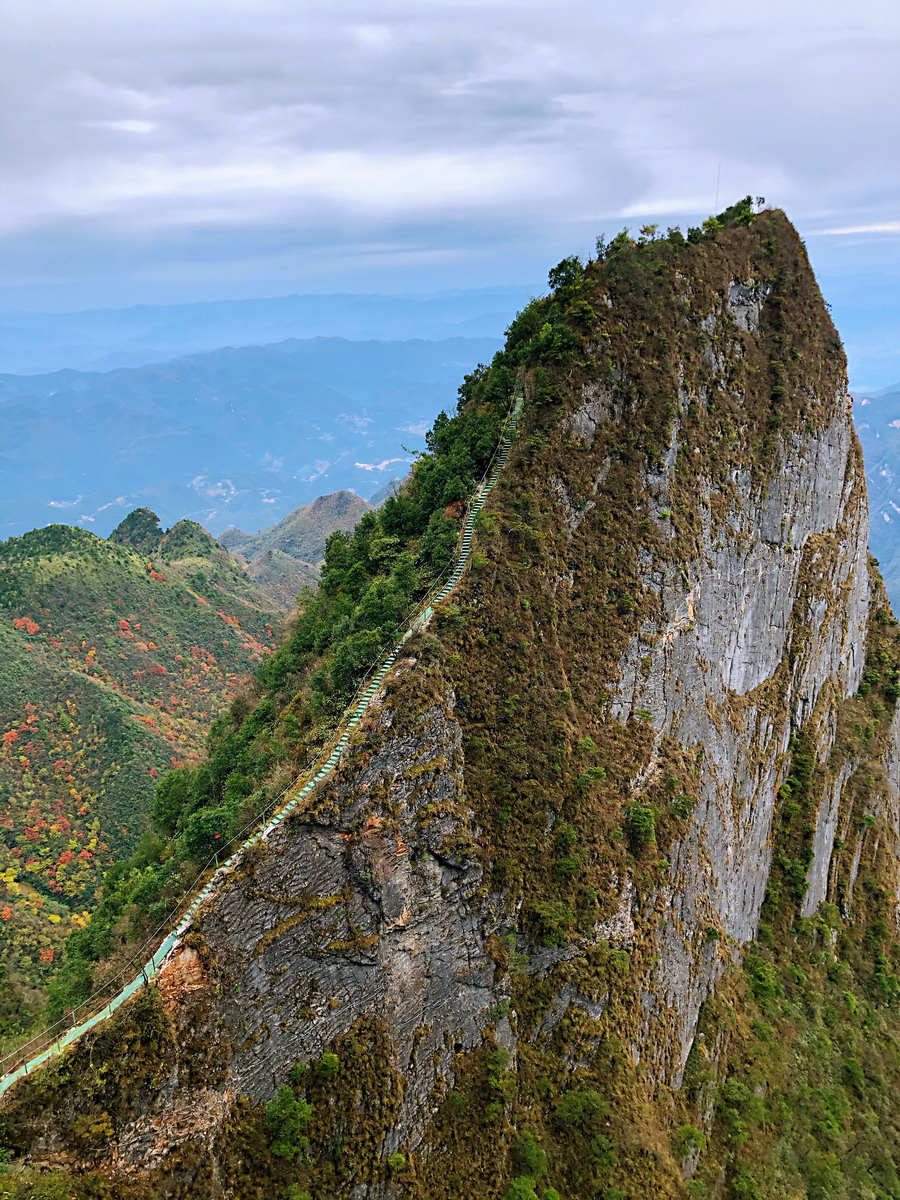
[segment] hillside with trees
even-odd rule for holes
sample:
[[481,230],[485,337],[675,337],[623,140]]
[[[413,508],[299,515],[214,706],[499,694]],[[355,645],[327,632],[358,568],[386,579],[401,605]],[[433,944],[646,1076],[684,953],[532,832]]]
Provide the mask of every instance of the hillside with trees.
[[0,544],[0,955],[5,965],[0,994],[0,1026],[10,1032],[39,998],[67,934],[85,923],[96,902],[103,873],[114,863],[128,857],[141,842],[156,780],[169,769],[198,762],[212,721],[233,699],[245,679],[270,655],[284,610],[252,584],[229,555],[197,524],[183,520],[164,533],[154,513],[142,508],[126,518],[107,541],[81,529],[55,524]]

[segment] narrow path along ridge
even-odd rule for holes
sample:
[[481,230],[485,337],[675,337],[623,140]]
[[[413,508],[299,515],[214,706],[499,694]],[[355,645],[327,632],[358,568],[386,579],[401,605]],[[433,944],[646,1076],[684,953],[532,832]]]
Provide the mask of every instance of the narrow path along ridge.
[[[118,993],[95,1014],[66,1030],[31,1059],[19,1062],[14,1069],[0,1077],[0,1097],[20,1079],[59,1054],[86,1032],[105,1019],[158,975],[165,960],[191,924],[200,906],[223,881],[223,874],[228,872],[246,849],[264,838],[288,817],[335,768],[355,730],[409,638],[427,626],[437,606],[456,588],[468,563],[475,521],[508,459],[524,400],[522,392],[518,390],[513,399],[513,404],[487,475],[475,492],[463,527],[452,571],[418,606],[395,645],[381,659],[346,712],[337,730],[337,740],[325,747],[319,760],[312,767],[313,774],[267,822],[245,839],[196,894],[176,925],[141,969]],[[292,793],[294,785],[284,794]]]

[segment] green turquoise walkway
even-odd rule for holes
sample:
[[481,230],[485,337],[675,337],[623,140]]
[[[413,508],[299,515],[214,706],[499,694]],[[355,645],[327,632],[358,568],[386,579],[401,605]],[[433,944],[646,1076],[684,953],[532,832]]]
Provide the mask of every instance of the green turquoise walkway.
[[[176,925],[137,974],[96,1014],[64,1031],[40,1052],[0,1077],[0,1096],[20,1079],[60,1053],[87,1031],[105,1019],[158,975],[165,959],[191,924],[200,906],[221,883],[221,872],[229,870],[248,847],[264,838],[287,818],[334,769],[359,723],[409,638],[428,624],[436,607],[455,589],[468,563],[475,520],[496,483],[508,458],[523,404],[522,393],[515,395],[513,407],[486,478],[476,492],[463,528],[456,558],[450,575],[420,605],[397,642],[379,662],[342,719],[337,739],[314,766],[314,774],[271,819],[244,841],[196,894]],[[33,1040],[43,1040],[50,1030]]]

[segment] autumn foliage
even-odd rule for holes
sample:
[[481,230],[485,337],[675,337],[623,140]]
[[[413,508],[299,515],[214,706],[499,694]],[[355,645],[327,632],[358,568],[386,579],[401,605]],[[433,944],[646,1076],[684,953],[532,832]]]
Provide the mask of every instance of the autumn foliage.
[[[84,925],[107,867],[127,857],[144,831],[155,782],[170,768],[200,761],[209,724],[271,650],[279,620],[271,602],[246,581],[206,534],[211,557],[166,563],[163,571],[125,546],[112,545],[82,530],[54,526],[0,544],[0,954],[10,974],[0,986],[0,1035],[11,1010],[55,969],[66,934]],[[200,603],[190,578],[202,566],[206,594],[215,596],[215,606]]]

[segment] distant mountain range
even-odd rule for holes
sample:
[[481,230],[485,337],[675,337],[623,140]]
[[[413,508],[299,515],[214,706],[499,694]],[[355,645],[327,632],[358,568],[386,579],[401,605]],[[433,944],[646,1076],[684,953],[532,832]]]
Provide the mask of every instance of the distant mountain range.
[[0,371],[12,373],[44,373],[66,368],[103,371],[125,366],[139,366],[225,346],[248,346],[281,341],[288,338],[339,337],[358,340],[390,340],[500,337],[512,318],[529,300],[532,292],[522,285],[398,295],[366,294],[296,295],[274,298],[94,310],[66,313],[0,313]]
[[225,531],[218,539],[235,557],[252,581],[286,608],[293,607],[299,590],[306,585],[314,586],[319,577],[319,566],[324,556],[327,537],[336,530],[350,532],[367,512],[373,511],[373,506],[351,491],[343,490],[316,499],[312,504],[299,507],[276,524],[255,534],[232,528]]
[[855,394],[855,421],[863,448],[869,497],[871,526],[870,545],[872,552],[878,560],[889,595],[896,610],[900,610],[900,382],[870,395]]
[[350,490],[367,497],[407,471],[412,452],[424,447],[424,430],[441,408],[453,410],[461,377],[480,361],[489,361],[499,344],[493,337],[384,342],[317,338],[216,350],[160,364],[99,373],[68,370],[35,376],[0,375],[0,536],[11,536],[62,518],[105,535],[131,507],[149,506],[168,524],[189,516],[216,534],[230,526],[253,529],[269,526],[326,490]]

